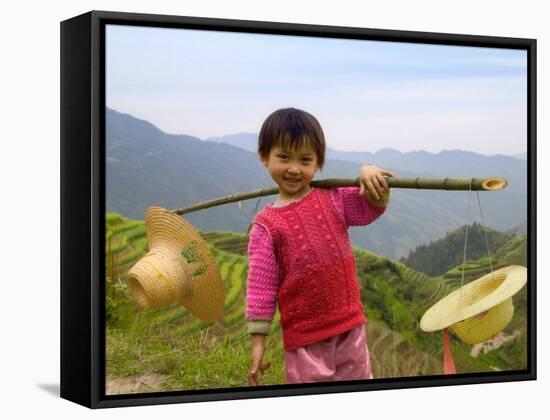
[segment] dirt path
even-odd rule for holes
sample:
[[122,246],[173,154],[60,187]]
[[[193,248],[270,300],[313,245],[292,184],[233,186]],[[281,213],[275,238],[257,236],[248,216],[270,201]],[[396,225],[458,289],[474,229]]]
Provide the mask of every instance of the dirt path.
[[516,330],[513,334],[510,334],[502,332],[498,334],[493,338],[489,340],[482,343],[477,344],[472,347],[471,353],[470,353],[473,358],[478,357],[478,355],[482,353],[485,354],[500,347],[505,343],[509,341],[513,340],[521,334],[520,330]]
[[106,395],[130,394],[135,393],[157,392],[161,390],[161,387],[164,380],[164,376],[150,373],[145,374],[140,374],[122,378],[107,377],[106,386]]

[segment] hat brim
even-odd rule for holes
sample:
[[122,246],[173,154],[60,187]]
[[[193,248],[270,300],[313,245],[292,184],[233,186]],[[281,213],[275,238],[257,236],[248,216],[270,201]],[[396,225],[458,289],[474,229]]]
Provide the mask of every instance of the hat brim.
[[424,332],[431,332],[444,329],[456,323],[480,314],[503,302],[518,292],[527,283],[527,269],[522,266],[514,265],[501,268],[478,279],[473,281],[449,294],[426,311],[421,320],[420,327]]
[[161,207],[148,207],[146,214],[145,221],[148,241],[151,249],[161,249],[166,252],[181,256],[189,266],[192,274],[192,292],[180,301],[193,315],[206,322],[212,322],[220,319],[222,315],[224,306],[224,288],[219,268],[206,243],[197,230],[188,222],[180,216]]

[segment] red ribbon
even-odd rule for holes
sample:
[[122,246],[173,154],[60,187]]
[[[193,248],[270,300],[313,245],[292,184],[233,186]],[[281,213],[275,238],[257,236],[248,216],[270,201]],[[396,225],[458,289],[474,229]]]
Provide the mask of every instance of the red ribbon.
[[450,339],[447,327],[443,331],[443,369],[445,375],[450,374],[456,374],[456,369],[454,360],[452,355],[451,348],[451,344]]

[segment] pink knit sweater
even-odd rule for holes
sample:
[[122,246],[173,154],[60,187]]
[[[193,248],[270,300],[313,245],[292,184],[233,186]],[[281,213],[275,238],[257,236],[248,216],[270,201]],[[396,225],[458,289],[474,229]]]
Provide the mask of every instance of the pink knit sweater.
[[[249,333],[269,334],[270,323],[274,315],[277,304],[277,296],[280,286],[279,269],[273,241],[269,233],[262,226],[254,224],[249,235],[248,253],[249,265],[247,284],[247,308],[245,317],[249,322]],[[379,205],[372,204],[366,197],[359,195],[359,187],[345,187],[331,189],[331,197],[339,215],[347,227],[354,226],[366,225],[377,219],[386,209],[387,199]]]

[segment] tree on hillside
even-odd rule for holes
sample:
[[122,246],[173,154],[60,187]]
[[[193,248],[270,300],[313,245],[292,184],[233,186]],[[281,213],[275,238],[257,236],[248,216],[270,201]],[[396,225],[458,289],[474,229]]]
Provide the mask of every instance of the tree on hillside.
[[415,270],[423,272],[430,276],[436,276],[444,274],[450,269],[463,262],[464,254],[464,246],[466,231],[466,227],[468,227],[467,247],[466,258],[469,260],[476,260],[482,257],[487,257],[487,242],[492,257],[495,254],[497,249],[503,245],[514,236],[505,234],[490,228],[484,227],[475,221],[473,225],[463,226],[453,231],[448,233],[442,238],[431,242],[427,245],[422,244],[416,247],[415,251],[410,251],[407,258],[401,258],[400,261]]

